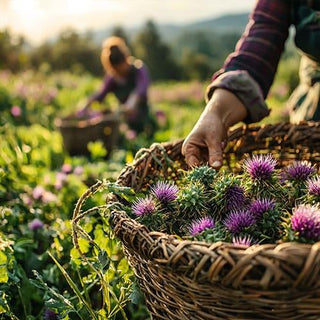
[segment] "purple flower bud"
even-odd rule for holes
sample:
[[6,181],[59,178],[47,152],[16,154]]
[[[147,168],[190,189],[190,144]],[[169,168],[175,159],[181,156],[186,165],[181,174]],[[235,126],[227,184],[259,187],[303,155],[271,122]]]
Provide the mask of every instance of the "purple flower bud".
[[57,196],[51,192],[47,191],[43,194],[42,199],[43,203],[49,204],[47,203],[56,202],[57,200]]
[[292,228],[294,231],[298,231],[300,236],[304,237],[310,240],[320,241],[320,211],[318,207],[307,205],[301,205],[295,209],[291,218]]
[[83,167],[81,166],[76,166],[73,172],[75,175],[82,175],[84,171]]
[[307,185],[309,194],[311,195],[320,196],[320,177],[318,176],[313,178],[312,178],[307,181]]
[[154,201],[151,197],[147,197],[145,198],[140,198],[135,201],[132,206],[132,209],[134,213],[138,216],[143,216],[152,214],[156,212],[156,206]]
[[258,199],[251,203],[250,208],[249,206],[249,211],[252,215],[252,216],[256,218],[260,218],[264,213],[275,208],[275,201],[271,199],[261,198],[263,199]]
[[215,223],[213,219],[209,217],[203,217],[203,218],[193,221],[192,223],[189,231],[192,236],[195,236],[201,233],[205,230],[208,229],[212,229],[215,227]]
[[252,238],[250,236],[246,236],[242,237],[240,236],[236,237],[236,236],[232,238],[232,241],[233,245],[238,246],[251,246],[253,241],[252,242]]
[[133,130],[130,129],[126,131],[125,134],[127,140],[132,140],[136,139],[137,135],[137,132]]
[[230,232],[235,234],[241,232],[243,229],[252,225],[256,222],[255,219],[250,212],[246,211],[239,211],[237,212],[231,212],[227,218],[225,219],[224,224],[225,226]]
[[67,163],[64,163],[62,166],[61,171],[66,174],[70,174],[72,171],[72,165]]
[[33,190],[32,195],[35,200],[37,200],[41,199],[44,193],[45,193],[45,189],[41,186],[36,186]]
[[57,320],[59,319],[58,314],[56,314],[53,310],[47,309],[46,309],[44,313],[44,320]]
[[34,231],[38,229],[42,229],[44,225],[42,221],[40,219],[36,218],[35,219],[31,221],[28,225],[28,226],[30,230]]
[[168,203],[174,201],[177,197],[178,192],[179,190],[177,186],[171,183],[167,183],[162,181],[159,181],[151,189],[152,194],[161,202],[164,203]]
[[229,211],[240,210],[243,206],[245,202],[245,197],[244,190],[242,187],[234,185],[229,188],[228,189],[226,195],[227,202],[226,205],[226,209]]
[[309,162],[305,161],[299,162],[300,161],[295,161],[294,163],[287,167],[285,171],[286,177],[289,180],[298,180],[302,181],[306,180],[312,175],[315,173],[315,168]]
[[22,113],[21,108],[18,106],[13,106],[11,109],[11,113],[13,117],[20,117]]
[[60,190],[62,187],[64,183],[67,179],[67,174],[63,172],[58,172],[56,175],[56,180],[54,185],[55,189]]
[[245,160],[243,165],[245,170],[246,170],[253,179],[261,179],[266,180],[270,178],[276,166],[277,162],[270,153],[266,155],[253,155],[253,157]]

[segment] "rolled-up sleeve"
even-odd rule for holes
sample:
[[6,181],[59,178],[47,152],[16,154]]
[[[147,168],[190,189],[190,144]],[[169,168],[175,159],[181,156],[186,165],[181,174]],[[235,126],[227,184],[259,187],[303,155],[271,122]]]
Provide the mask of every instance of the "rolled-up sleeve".
[[264,101],[273,82],[281,54],[283,51],[285,42],[288,36],[288,31],[290,24],[290,14],[291,6],[290,1],[284,0],[258,0],[255,8],[250,16],[249,22],[244,33],[236,45],[235,51],[228,56],[222,68],[213,77],[213,81],[207,91],[207,98],[209,100],[215,88],[224,88],[234,93],[242,102],[248,110],[248,117],[245,122],[255,122],[259,121],[264,117],[270,113]]

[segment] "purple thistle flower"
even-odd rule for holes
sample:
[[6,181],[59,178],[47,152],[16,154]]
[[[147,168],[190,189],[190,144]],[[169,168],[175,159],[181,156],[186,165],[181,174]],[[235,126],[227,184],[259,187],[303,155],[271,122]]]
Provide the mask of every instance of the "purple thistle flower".
[[68,163],[64,163],[61,168],[61,171],[66,174],[70,174],[72,171],[72,165]]
[[201,233],[206,229],[212,229],[215,227],[215,223],[213,219],[209,217],[204,217],[200,219],[198,219],[192,222],[191,226],[189,231],[192,236],[195,236]]
[[253,241],[251,237],[249,236],[245,236],[243,237],[239,236],[237,237],[233,237],[232,240],[233,245],[238,246],[251,246]]
[[258,199],[251,203],[250,208],[249,206],[249,211],[252,215],[252,216],[256,218],[260,218],[264,213],[275,208],[275,202],[273,199],[261,198],[263,199]]
[[244,189],[241,187],[236,185],[229,187],[226,193],[226,197],[227,201],[226,206],[227,210],[230,211],[238,210],[242,208],[245,202],[245,198]]
[[168,183],[160,181],[156,183],[157,184],[150,189],[152,193],[160,202],[167,203],[174,201],[177,197],[178,192],[179,190],[177,186],[171,183]]
[[287,167],[285,171],[286,177],[289,180],[306,180],[315,172],[315,168],[309,162],[305,161],[295,161],[294,163]]
[[83,167],[81,166],[76,166],[74,169],[73,173],[76,175],[82,175],[84,171]]
[[253,155],[252,158],[246,159],[243,164],[244,168],[249,174],[253,179],[269,179],[274,171],[277,162],[270,153],[266,155]]
[[145,198],[139,198],[133,203],[132,208],[133,212],[138,216],[142,216],[149,215],[155,213],[156,209],[156,206],[154,201],[151,197],[147,197]]
[[320,196],[320,177],[319,176],[312,178],[308,180],[307,181],[307,185],[309,194],[311,195]]
[[20,117],[22,113],[21,108],[18,106],[13,106],[10,111],[12,115],[12,116],[16,117]]
[[59,319],[58,314],[56,314],[53,310],[49,309],[46,309],[44,313],[44,320],[57,320]]
[[239,212],[234,211],[236,212],[231,212],[224,222],[225,227],[231,232],[234,233],[238,233],[242,231],[243,229],[252,225],[255,223],[255,219],[250,212],[246,211],[237,211]]
[[45,189],[41,186],[36,186],[33,190],[32,195],[35,200],[38,200],[42,198],[44,193],[45,193]]
[[47,191],[43,194],[42,199],[43,203],[47,204],[52,202],[56,202],[57,200],[58,199],[56,195],[51,192]]
[[307,205],[301,205],[295,209],[291,218],[292,228],[293,230],[298,231],[301,236],[311,240],[320,241],[320,211],[318,207]]
[[36,218],[35,219],[31,221],[28,225],[28,226],[30,230],[34,231],[38,229],[42,229],[44,225],[42,221],[40,219]]

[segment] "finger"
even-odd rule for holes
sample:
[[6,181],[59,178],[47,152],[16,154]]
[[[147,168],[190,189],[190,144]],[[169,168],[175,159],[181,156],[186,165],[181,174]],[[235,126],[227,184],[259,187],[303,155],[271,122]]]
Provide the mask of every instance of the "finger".
[[198,158],[193,155],[192,155],[188,157],[186,157],[186,161],[189,167],[195,167],[200,165],[200,162]]
[[190,167],[195,166],[199,166],[201,157],[200,156],[200,151],[198,147],[188,142],[187,142],[183,144],[181,152],[185,157],[185,159],[187,163]]
[[215,138],[209,141],[208,142],[209,161],[209,165],[214,168],[217,169],[218,169],[222,166],[223,156],[222,148],[220,139]]

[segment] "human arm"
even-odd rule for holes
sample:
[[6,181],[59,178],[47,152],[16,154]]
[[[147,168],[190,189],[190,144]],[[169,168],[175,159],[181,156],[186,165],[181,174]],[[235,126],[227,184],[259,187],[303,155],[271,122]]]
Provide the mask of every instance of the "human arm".
[[[264,101],[272,83],[288,32],[290,21],[290,2],[283,0],[259,0],[253,12],[245,32],[237,44],[235,52],[229,55],[222,69],[214,75],[213,80],[207,91],[207,105],[199,120],[183,144],[182,151],[189,165],[197,165],[203,162],[209,161],[209,165],[218,168],[222,165],[222,159],[223,151],[222,142],[226,137],[228,128],[237,122],[244,121],[248,123],[259,121],[270,113]],[[228,118],[228,114],[234,116]]]
[[147,99],[147,94],[148,88],[150,84],[150,79],[148,71],[145,65],[144,66],[140,60],[139,59],[136,63],[137,70],[136,75],[136,85],[133,91],[129,96],[126,102],[125,103],[125,108],[128,113],[135,111],[140,102],[144,99]]
[[107,75],[108,76],[105,76],[104,80],[100,89],[98,92],[90,97],[84,107],[80,111],[80,113],[86,113],[90,108],[91,104],[95,101],[102,102],[106,95],[110,92],[111,92],[114,84],[114,81],[112,77]]
[[236,45],[235,51],[228,56],[222,68],[213,76],[213,80],[207,91],[207,99],[209,100],[213,92],[217,88],[223,88],[232,92],[243,102],[248,111],[248,118],[244,120],[249,123],[252,122],[257,122],[270,113],[264,101],[272,84],[277,68],[281,54],[283,51],[285,42],[288,36],[288,31],[291,21],[290,13],[292,4],[288,1],[284,0],[259,0],[250,17],[249,22],[244,33]]

